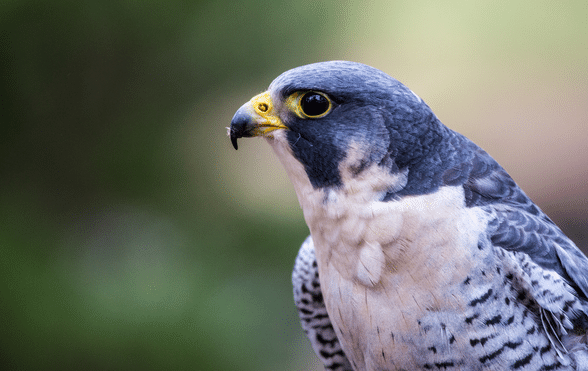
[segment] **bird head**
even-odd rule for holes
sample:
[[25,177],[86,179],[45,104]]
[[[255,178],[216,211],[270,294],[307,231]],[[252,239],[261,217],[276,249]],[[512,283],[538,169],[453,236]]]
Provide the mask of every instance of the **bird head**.
[[293,160],[302,165],[305,175],[314,189],[331,190],[342,189],[347,179],[357,178],[368,172],[371,177],[396,179],[376,186],[380,199],[406,188],[410,172],[417,169],[427,158],[435,156],[433,149],[443,136],[442,130],[447,130],[437,119],[428,106],[413,92],[398,81],[379,70],[359,63],[340,61],[330,61],[303,66],[287,71],[274,80],[267,91],[254,97],[237,111],[232,120],[228,133],[233,145],[237,150],[237,138],[261,136],[266,138],[283,162]]

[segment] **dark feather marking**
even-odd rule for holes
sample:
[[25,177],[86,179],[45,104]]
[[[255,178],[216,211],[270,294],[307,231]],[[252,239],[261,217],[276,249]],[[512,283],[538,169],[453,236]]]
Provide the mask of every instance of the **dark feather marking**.
[[484,363],[495,358],[503,352],[504,347],[498,348],[495,352],[491,353],[479,358],[480,362],[483,363]]
[[496,336],[493,335],[489,336],[476,339],[470,339],[470,345],[473,347],[479,344],[483,346],[484,346],[487,341],[495,337]]
[[439,369],[446,369],[450,367],[454,367],[455,365],[453,361],[447,361],[445,362],[435,363],[435,366]]
[[522,339],[521,341],[517,342],[510,342],[505,343],[505,346],[511,349],[515,349],[523,343]]
[[485,321],[485,324],[488,326],[494,325],[500,323],[501,319],[502,321],[502,317],[501,315],[497,315],[492,318]]
[[529,335],[533,335],[537,329],[537,328],[538,327],[535,326],[531,327],[531,328],[527,330],[526,334]]
[[520,368],[530,363],[532,358],[533,358],[533,353],[530,353],[525,357],[516,361],[513,365],[513,368],[516,369]]
[[540,371],[549,371],[554,370],[561,367],[561,363],[557,362],[552,364],[547,365],[543,365]]
[[483,303],[491,296],[493,292],[492,288],[490,288],[486,293],[479,298],[473,300],[468,304],[472,307],[473,307],[479,304]]
[[475,313],[475,314],[471,316],[466,318],[465,321],[468,324],[472,324],[473,320],[479,317],[480,314],[479,313]]
[[548,352],[552,349],[552,346],[550,342],[548,342],[545,346],[540,348],[540,354],[542,355]]

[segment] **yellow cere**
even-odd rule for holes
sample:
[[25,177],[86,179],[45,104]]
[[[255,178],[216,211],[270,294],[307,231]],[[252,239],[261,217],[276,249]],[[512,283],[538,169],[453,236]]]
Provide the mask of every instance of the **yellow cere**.
[[287,129],[275,111],[269,92],[264,92],[252,98],[250,101],[251,106],[257,115],[257,123],[255,129],[251,132],[255,136],[265,136],[270,132],[277,129]]

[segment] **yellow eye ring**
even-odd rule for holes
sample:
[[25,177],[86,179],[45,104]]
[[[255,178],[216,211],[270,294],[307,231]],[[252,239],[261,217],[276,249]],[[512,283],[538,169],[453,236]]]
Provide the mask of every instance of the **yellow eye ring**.
[[289,96],[287,100],[287,104],[294,113],[301,118],[312,119],[320,118],[325,116],[332,110],[332,101],[327,95],[321,92],[313,91],[305,91],[303,92],[296,92]]

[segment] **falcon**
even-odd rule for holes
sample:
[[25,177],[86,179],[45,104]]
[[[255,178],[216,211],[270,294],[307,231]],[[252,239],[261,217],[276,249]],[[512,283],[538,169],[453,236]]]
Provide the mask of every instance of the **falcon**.
[[588,259],[562,231],[536,206],[497,162],[473,142],[443,125],[421,98],[392,77],[374,68],[354,62],[332,61],[303,66],[287,71],[274,80],[267,91],[256,96],[236,111],[228,133],[236,150],[238,138],[261,136],[269,143],[284,167],[294,187],[310,233],[297,255],[293,274],[294,296],[303,327],[326,370],[588,370]]

